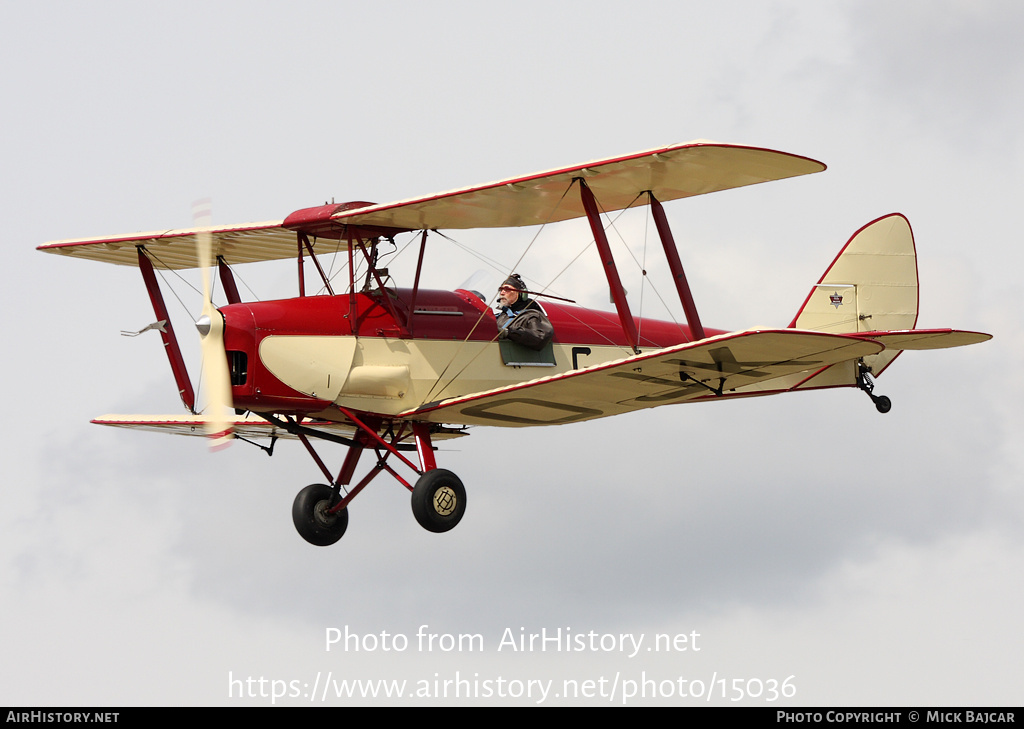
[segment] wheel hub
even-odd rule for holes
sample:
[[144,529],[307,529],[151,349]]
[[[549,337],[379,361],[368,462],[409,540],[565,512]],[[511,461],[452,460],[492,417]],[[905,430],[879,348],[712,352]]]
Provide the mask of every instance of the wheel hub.
[[314,508],[313,513],[314,519],[318,526],[328,528],[334,525],[337,520],[337,515],[329,513],[330,503],[327,499],[317,503]]
[[454,490],[447,486],[443,486],[435,492],[433,499],[433,505],[436,512],[442,516],[447,516],[454,512],[457,506],[457,498]]

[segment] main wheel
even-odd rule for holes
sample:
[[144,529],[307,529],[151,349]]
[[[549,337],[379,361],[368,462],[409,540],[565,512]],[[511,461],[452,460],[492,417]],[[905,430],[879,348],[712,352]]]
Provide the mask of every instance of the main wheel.
[[460,479],[453,473],[444,469],[436,469],[428,472],[418,479],[412,492],[411,502],[413,514],[420,525],[429,531],[437,533],[445,532],[455,527],[459,522],[464,514],[466,506],[466,491]]
[[886,396],[879,396],[875,401],[875,405],[878,412],[883,414],[887,413],[891,410],[892,404],[890,398]]
[[323,484],[312,484],[302,489],[296,496],[292,510],[293,522],[299,534],[308,542],[317,546],[329,546],[341,539],[347,529],[348,521],[347,507],[334,514],[328,513],[335,492],[330,486]]

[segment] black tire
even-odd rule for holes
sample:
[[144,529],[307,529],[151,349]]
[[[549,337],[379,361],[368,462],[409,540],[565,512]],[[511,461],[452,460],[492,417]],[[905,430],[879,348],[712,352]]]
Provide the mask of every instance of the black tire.
[[890,412],[892,405],[891,400],[886,396],[879,396],[875,401],[875,405],[878,412],[884,414]]
[[346,508],[334,514],[328,514],[326,510],[330,507],[334,494],[333,488],[324,484],[312,484],[302,489],[295,498],[292,511],[293,522],[299,534],[308,542],[316,546],[329,546],[340,540],[348,527],[348,514]]
[[445,532],[455,527],[464,515],[466,506],[466,491],[460,479],[453,473],[444,469],[436,469],[428,472],[418,479],[412,492],[411,502],[413,513],[418,523],[426,530],[437,533]]

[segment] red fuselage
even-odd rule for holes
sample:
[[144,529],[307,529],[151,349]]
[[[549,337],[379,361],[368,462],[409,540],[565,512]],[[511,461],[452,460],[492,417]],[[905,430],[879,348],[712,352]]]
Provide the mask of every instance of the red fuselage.
[[[261,345],[267,337],[352,337],[423,342],[494,342],[498,333],[494,312],[478,296],[466,291],[419,290],[415,298],[415,315],[410,315],[411,289],[390,290],[386,301],[379,291],[354,295],[316,296],[261,302],[232,304],[219,308],[225,319],[225,345],[232,371],[232,392],[235,408],[300,415],[323,411],[333,403],[295,390],[270,372],[259,355]],[[579,348],[578,368],[592,364],[583,349],[621,350],[617,358],[632,354],[616,314],[546,301],[542,305],[554,328],[554,345]],[[659,348],[691,341],[690,331],[685,325],[649,319],[637,319],[641,348]],[[707,335],[719,334],[720,330],[707,330]]]

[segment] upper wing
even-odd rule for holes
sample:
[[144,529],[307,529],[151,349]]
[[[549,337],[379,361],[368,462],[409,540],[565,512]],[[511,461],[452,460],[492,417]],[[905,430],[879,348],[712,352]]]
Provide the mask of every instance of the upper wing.
[[553,425],[608,416],[659,405],[730,394],[755,394],[734,392],[739,388],[803,372],[810,374],[839,362],[856,359],[882,351],[883,344],[852,336],[790,330],[762,330],[727,334],[693,343],[679,345],[609,363],[493,390],[433,403],[402,413],[401,417],[444,423],[511,426]]
[[650,191],[662,202],[825,170],[823,163],[804,157],[760,148],[696,141],[582,164],[425,197],[340,212],[333,216],[337,223],[390,226],[411,229],[457,229],[528,226],[586,216],[579,195],[564,195],[575,178],[583,178],[606,212],[623,209],[637,202],[644,205],[648,199],[636,200],[643,192]]
[[138,266],[137,246],[145,245],[159,268],[184,269],[197,267],[196,240],[197,233],[204,232],[211,234],[214,256],[224,256],[231,264],[291,258],[297,255],[296,232],[283,227],[283,220],[222,227],[207,227],[157,231],[110,237],[53,241],[37,247],[41,251],[121,265]]
[[825,165],[809,158],[758,148],[698,141],[607,159],[415,199],[379,205],[340,204],[300,211],[285,220],[223,227],[181,229],[96,238],[55,241],[40,246],[38,250],[123,265],[138,265],[136,246],[145,245],[160,267],[176,269],[196,267],[195,238],[198,232],[210,232],[214,256],[223,255],[230,264],[289,258],[296,255],[296,230],[321,237],[316,252],[347,249],[345,229],[349,226],[379,226],[402,230],[523,226],[561,221],[585,215],[579,195],[565,194],[575,178],[583,177],[606,212],[648,202],[641,194],[650,190],[661,202],[821,171]]

